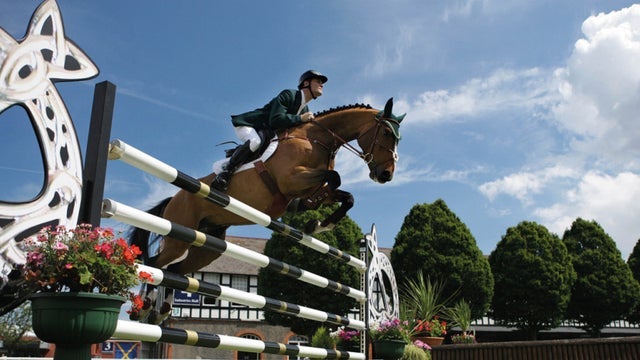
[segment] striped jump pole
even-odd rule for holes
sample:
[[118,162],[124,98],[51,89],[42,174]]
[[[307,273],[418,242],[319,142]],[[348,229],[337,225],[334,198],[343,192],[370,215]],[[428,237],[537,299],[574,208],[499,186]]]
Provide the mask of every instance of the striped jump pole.
[[287,236],[310,248],[323,254],[327,254],[352,266],[362,273],[366,272],[366,263],[356,257],[352,256],[290,226],[276,220],[272,220],[269,216],[236,199],[214,189],[208,185],[184,173],[120,140],[112,140],[109,146],[109,160],[121,160],[164,181],[168,182],[220,206],[227,210],[252,222]]
[[150,342],[159,342],[231,350],[259,353],[265,353],[283,355],[294,357],[304,357],[324,359],[353,359],[364,360],[366,356],[362,353],[350,352],[328,349],[263,341],[230,336],[163,327],[156,325],[145,324],[119,320],[113,337],[122,340],[138,340]]
[[254,308],[258,308],[321,322],[327,322],[360,330],[364,330],[366,326],[364,322],[348,318],[318,310],[250,293],[208,282],[200,281],[194,278],[176,274],[168,271],[143,265],[137,265],[138,272],[145,272],[151,274],[152,279],[151,284],[205,295],[249,306]]
[[221,254],[227,255],[233,258],[262,268],[266,268],[321,288],[325,288],[353,298],[362,303],[367,300],[364,292],[280,261],[256,252],[252,251],[210,235],[181,225],[110,199],[103,199],[102,216],[106,218],[111,218],[164,236],[168,236],[191,244],[197,247],[203,247]]

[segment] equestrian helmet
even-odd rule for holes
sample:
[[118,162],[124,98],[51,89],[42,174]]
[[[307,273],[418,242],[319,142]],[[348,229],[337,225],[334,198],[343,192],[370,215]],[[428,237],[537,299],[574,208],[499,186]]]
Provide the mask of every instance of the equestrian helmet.
[[299,81],[298,89],[301,89],[304,82],[305,81],[315,79],[319,79],[323,84],[327,82],[329,80],[326,76],[315,70],[308,70],[301,75]]

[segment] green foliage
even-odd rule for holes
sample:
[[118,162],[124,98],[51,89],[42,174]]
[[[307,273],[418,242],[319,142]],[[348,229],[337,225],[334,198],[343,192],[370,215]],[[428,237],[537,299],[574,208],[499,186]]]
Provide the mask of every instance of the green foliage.
[[628,259],[627,263],[631,271],[633,276],[637,280],[635,281],[640,281],[640,238],[636,243]]
[[[637,282],[640,282],[640,240],[638,240],[635,245],[628,259],[627,263],[632,273],[632,275]],[[628,317],[628,320],[633,323],[640,324],[640,302],[637,302],[631,311]]]
[[411,278],[407,279],[400,291],[401,295],[401,302],[406,305],[407,312],[406,319],[417,320],[430,320],[439,315],[443,315],[443,310],[450,300],[450,298],[443,298],[444,283],[441,281],[432,281],[428,276],[426,280],[420,271],[415,279]]
[[[327,289],[320,288],[262,268],[259,272],[258,291],[261,295],[321,310],[340,315],[347,315],[350,310],[358,304],[355,300]],[[294,240],[286,236],[274,233],[265,246],[264,254],[271,257],[313,273],[355,288],[359,288],[359,274],[354,268],[328,255],[321,254],[298,243]],[[333,231],[317,234],[313,237],[355,256],[359,254],[359,240],[363,238],[362,230],[350,218],[345,217],[336,226]],[[311,336],[320,325],[316,322],[273,312],[265,312],[265,320],[270,323],[290,327],[293,332],[303,335]],[[301,230],[309,220],[322,220],[337,207],[333,206],[322,206],[317,210],[296,214],[287,214],[281,219],[287,224]]]
[[311,338],[311,346],[316,347],[328,349],[332,349],[336,346],[334,338],[331,337],[328,329],[324,326],[320,326],[315,332]]
[[405,346],[405,350],[401,360],[431,360],[430,352],[424,350],[417,346],[413,344],[409,344]]
[[464,300],[460,300],[451,307],[447,307],[444,312],[445,319],[449,320],[449,324],[452,328],[456,326],[460,328],[463,333],[465,333],[469,330],[471,326],[472,318],[471,309],[469,303]]
[[490,256],[489,259],[495,280],[495,288],[491,315],[495,321],[502,325],[516,327],[523,330],[531,340],[535,340],[538,331],[556,327],[562,321],[571,296],[571,287],[575,280],[576,275],[572,268],[567,250],[564,244],[555,234],[551,234],[545,227],[533,222],[522,222],[515,227],[509,228]]
[[568,250],[578,278],[573,287],[571,301],[567,310],[567,317],[583,324],[582,328],[593,336],[599,336],[601,329],[612,321],[621,319],[630,313],[640,295],[640,287],[633,277],[630,269],[624,262],[612,238],[594,221],[588,221],[578,218],[573,223],[570,229],[564,232],[563,240]]
[[444,201],[440,199],[431,204],[419,204],[414,206],[405,218],[401,229],[396,237],[390,260],[398,279],[415,279],[418,272],[435,279],[446,279],[443,295],[446,299],[454,294],[454,300],[463,299],[471,300],[472,315],[475,320],[485,314],[490,304],[493,293],[494,282],[489,263],[478,247],[472,234],[463,222],[449,209]]
[[31,328],[31,309],[30,302],[24,302],[18,307],[0,317],[0,337],[3,342],[3,347],[7,349],[8,355],[17,355],[16,351],[19,346],[24,342],[23,337]]

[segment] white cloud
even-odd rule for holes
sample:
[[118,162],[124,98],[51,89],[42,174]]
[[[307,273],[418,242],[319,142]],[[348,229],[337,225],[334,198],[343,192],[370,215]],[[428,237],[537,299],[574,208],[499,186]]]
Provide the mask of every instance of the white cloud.
[[563,179],[576,177],[576,173],[573,169],[559,165],[532,172],[524,172],[509,175],[497,180],[485,183],[479,186],[479,191],[491,200],[493,200],[501,194],[512,196],[518,199],[525,204],[531,204],[533,195],[539,194],[550,184],[556,181]]
[[558,125],[573,135],[572,150],[584,156],[597,159],[600,165],[613,168],[618,167],[628,170],[640,170],[640,164],[637,160],[640,156],[640,128],[637,124],[640,111],[640,25],[640,5],[635,5],[618,11],[589,17],[583,24],[582,29],[584,37],[576,42],[572,53],[565,68],[557,70],[555,74],[562,100],[553,111]]
[[539,5],[541,1],[521,0],[503,1],[481,0],[459,0],[451,1],[452,0],[446,2],[447,5],[441,17],[444,22],[447,22],[455,18],[467,18],[479,14],[489,15],[498,14],[514,11],[524,12],[532,6]]
[[542,70],[535,68],[521,70],[505,69],[499,69],[486,78],[476,78],[470,80],[456,89],[452,90],[441,89],[422,93],[411,105],[409,121],[414,122],[430,123],[452,118],[479,116],[493,111],[514,110],[532,110],[540,106],[548,106],[556,100],[558,93],[550,91],[550,77]]
[[585,175],[575,189],[566,192],[564,198],[550,206],[536,209],[534,213],[549,230],[561,236],[576,218],[580,217],[586,220],[595,220],[615,240],[625,259],[631,251],[636,242],[640,237],[640,224],[637,219],[640,212],[640,175],[628,172],[624,172],[614,176],[603,174],[596,171],[591,171]]
[[364,67],[364,76],[378,77],[388,73],[402,69],[405,62],[405,55],[412,46],[414,41],[414,33],[418,29],[404,24],[396,26],[398,27],[390,32],[393,33],[393,41],[387,41],[379,43],[375,46],[375,51],[373,55],[372,62]]
[[[492,201],[502,194],[517,198],[526,206],[544,201],[554,194],[560,193],[561,199],[554,198],[550,206],[536,208],[534,213],[550,230],[561,235],[577,217],[598,222],[615,241],[626,258],[640,236],[640,225],[637,220],[640,209],[640,162],[640,128],[637,123],[640,110],[640,40],[640,4],[606,14],[594,15],[585,20],[582,27],[584,37],[577,41],[565,67],[554,71],[555,80],[544,83],[548,85],[555,84],[559,101],[551,109],[551,121],[569,140],[561,153],[551,154],[537,164],[527,164],[528,170],[480,185],[479,190]],[[550,89],[548,99],[554,99],[554,90]]]

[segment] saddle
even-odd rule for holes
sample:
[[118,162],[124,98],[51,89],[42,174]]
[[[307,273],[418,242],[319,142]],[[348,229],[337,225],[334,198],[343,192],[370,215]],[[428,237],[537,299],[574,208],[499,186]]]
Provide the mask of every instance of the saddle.
[[[270,144],[271,140],[275,137],[276,134],[274,130],[270,129],[263,129],[259,130],[256,130],[261,140],[261,144],[259,148],[248,157],[245,161],[245,163],[250,163],[256,160],[261,157],[264,152]],[[233,155],[237,148],[244,144],[236,144],[236,146],[229,149],[225,149],[225,157],[229,158]]]

